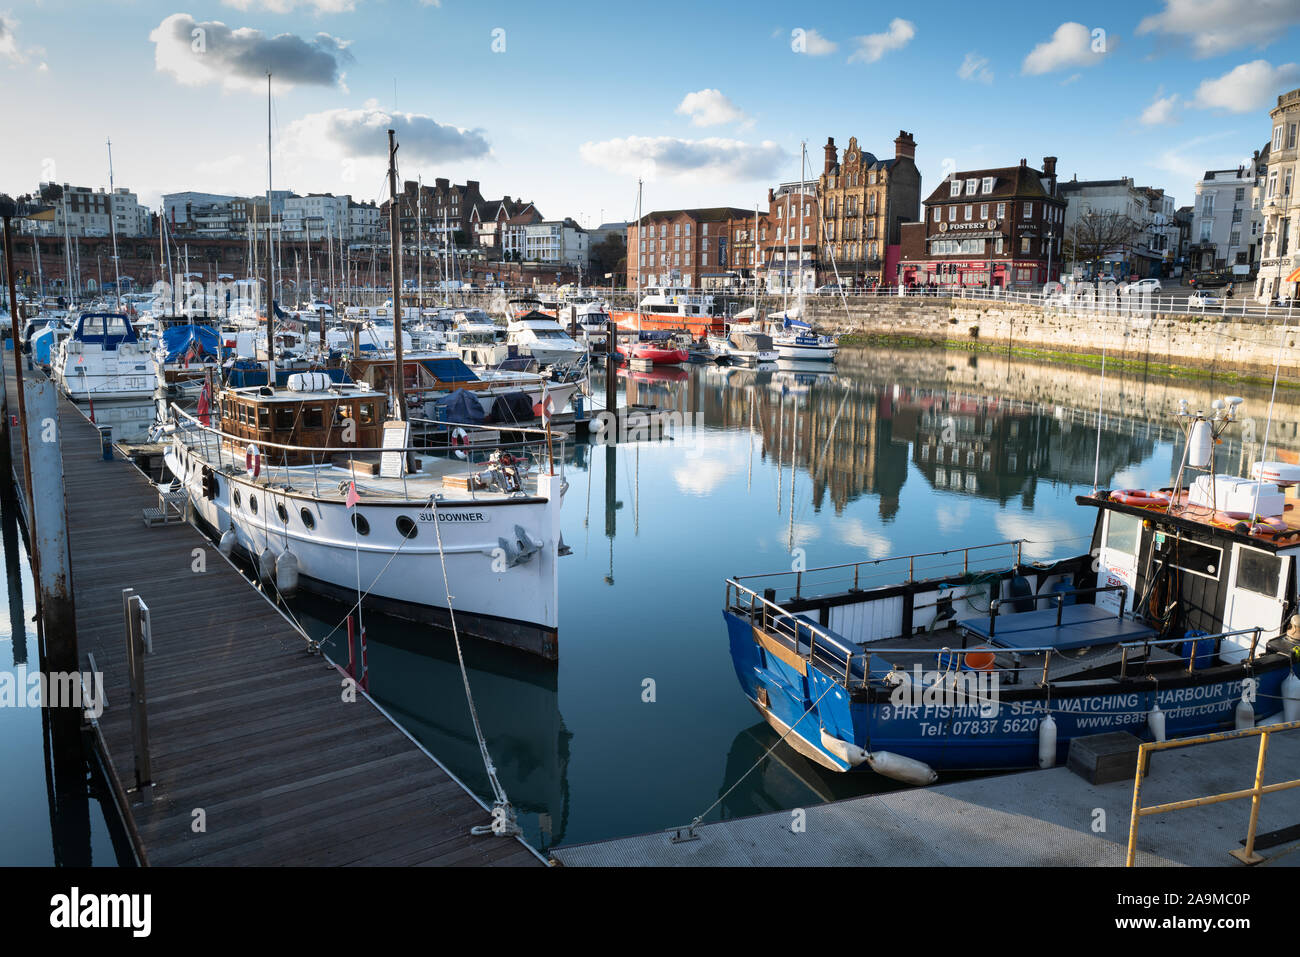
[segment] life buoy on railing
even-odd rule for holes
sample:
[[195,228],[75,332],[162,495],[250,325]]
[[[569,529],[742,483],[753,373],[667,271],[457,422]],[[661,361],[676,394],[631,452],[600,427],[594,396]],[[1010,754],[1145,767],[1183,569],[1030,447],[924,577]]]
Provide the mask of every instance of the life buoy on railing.
[[246,449],[246,474],[251,479],[255,479],[260,475],[261,459],[260,451],[256,445],[250,443]]
[[1163,507],[1170,504],[1170,497],[1164,493],[1147,491],[1138,489],[1123,489],[1110,492],[1110,499],[1119,503],[1138,507],[1155,506]]
[[454,448],[454,455],[463,460],[468,458],[468,454],[466,450],[469,444],[468,434],[465,429],[458,427],[452,431],[450,438],[451,444]]

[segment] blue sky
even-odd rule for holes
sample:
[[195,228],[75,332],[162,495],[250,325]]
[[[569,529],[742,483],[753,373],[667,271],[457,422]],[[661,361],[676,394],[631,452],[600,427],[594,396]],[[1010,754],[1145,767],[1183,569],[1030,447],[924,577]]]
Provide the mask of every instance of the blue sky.
[[949,171],[1057,157],[1063,178],[1133,177],[1189,203],[1200,170],[1238,165],[1270,137],[1267,109],[1278,93],[1300,86],[1300,0],[1147,0],[1054,5],[802,3],[750,2],[625,4],[384,0],[207,0],[203,3],[115,0],[0,2],[0,117],[6,131],[0,157],[0,191],[23,192],[44,178],[92,186],[107,185],[106,137],[113,138],[115,180],[150,202],[175,189],[256,194],[266,183],[265,60],[274,61],[275,187],[380,198],[384,187],[384,132],[396,112],[403,177],[478,179],[486,196],[525,196],[549,216],[570,215],[586,224],[634,216],[638,174],[646,178],[645,208],[729,204],[751,209],[776,182],[798,178],[800,141],[808,141],[810,169],[818,173],[827,135],[888,157],[900,128],[914,133],[926,193]]

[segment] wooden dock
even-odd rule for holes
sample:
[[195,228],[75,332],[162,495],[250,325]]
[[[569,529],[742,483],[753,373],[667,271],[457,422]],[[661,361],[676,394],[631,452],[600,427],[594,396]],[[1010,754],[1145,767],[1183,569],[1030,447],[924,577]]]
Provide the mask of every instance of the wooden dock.
[[[363,693],[344,701],[344,674],[324,656],[307,652],[306,643],[291,623],[242,576],[197,529],[185,523],[146,528],[141,510],[159,505],[157,491],[135,467],[118,456],[104,462],[98,430],[71,401],[59,400],[59,422],[81,668],[90,671],[89,655],[103,674],[106,705],[98,723],[109,764],[125,791],[135,783],[122,590],[131,587],[150,608],[152,651],[144,660],[153,786],[128,790],[125,809],[142,864],[161,865],[544,865],[545,860],[519,837],[471,836],[470,826],[491,824],[490,809]],[[11,415],[17,413],[12,352],[4,355]],[[15,467],[21,488],[21,448],[14,428]]]

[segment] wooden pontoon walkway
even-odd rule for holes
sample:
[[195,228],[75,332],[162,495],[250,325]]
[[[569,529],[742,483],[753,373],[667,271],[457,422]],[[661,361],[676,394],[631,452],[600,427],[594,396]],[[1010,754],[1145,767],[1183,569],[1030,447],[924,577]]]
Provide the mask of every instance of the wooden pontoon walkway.
[[[81,667],[88,670],[88,652],[104,675],[107,704],[99,722],[109,755],[124,788],[134,783],[122,590],[131,587],[150,608],[153,650],[144,660],[154,787],[129,792],[130,811],[149,865],[544,865],[543,859],[520,839],[469,835],[470,826],[491,823],[488,808],[366,696],[345,703],[341,673],[322,656],[306,654],[304,640],[276,608],[251,586],[199,531],[186,523],[146,528],[141,510],[158,505],[157,491],[130,462],[103,460],[98,430],[71,401],[60,400],[60,430]],[[11,411],[16,414],[16,384],[11,367],[7,372]],[[201,810],[206,830],[197,833],[193,825]],[[206,572],[192,570],[201,550]],[[15,469],[21,474],[20,448],[15,449]]]

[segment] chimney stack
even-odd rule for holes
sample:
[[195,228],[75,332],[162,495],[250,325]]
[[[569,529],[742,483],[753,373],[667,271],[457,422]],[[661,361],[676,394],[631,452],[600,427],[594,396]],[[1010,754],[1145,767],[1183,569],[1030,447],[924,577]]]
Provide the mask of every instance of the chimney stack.
[[1049,193],[1054,196],[1057,194],[1057,176],[1056,169],[1057,157],[1053,156],[1048,156],[1043,158],[1043,172],[1045,176],[1049,181]]
[[824,148],[825,159],[824,164],[824,174],[830,174],[837,161],[837,151],[832,137],[828,137],[827,143]]
[[915,154],[915,142],[911,133],[900,130],[899,136],[894,141],[896,158],[906,158],[914,160]]
[[768,199],[769,207],[774,201],[774,189],[769,187],[768,192]]

